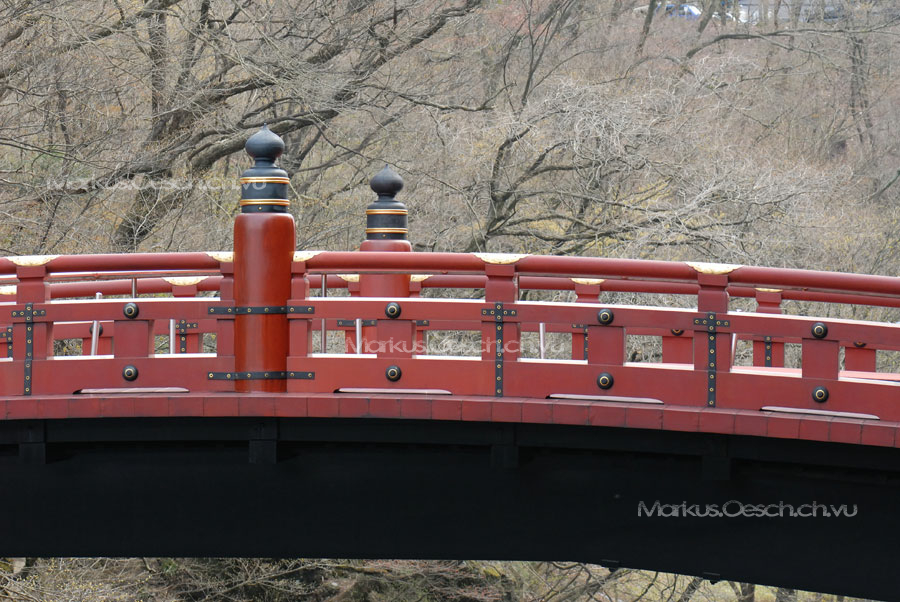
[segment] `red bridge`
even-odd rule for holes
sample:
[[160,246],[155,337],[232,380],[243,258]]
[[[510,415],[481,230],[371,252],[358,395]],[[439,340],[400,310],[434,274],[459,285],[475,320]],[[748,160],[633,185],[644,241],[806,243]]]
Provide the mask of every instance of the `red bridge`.
[[[900,433],[900,375],[888,360],[900,347],[900,324],[833,318],[845,308],[900,307],[900,278],[731,265],[548,256],[412,252],[406,238],[406,208],[395,198],[403,182],[386,168],[371,183],[379,198],[367,209],[367,239],[359,252],[294,251],[294,220],[287,211],[286,174],[274,166],[281,140],[264,130],[247,144],[258,165],[245,174],[242,214],[236,219],[234,252],[16,257],[1,258],[0,413],[1,552],[6,555],[230,555],[554,559],[581,560],[881,598],[894,596],[893,540],[900,532]],[[632,335],[660,352],[635,359],[625,353]],[[819,315],[786,315],[785,301],[806,301]],[[643,294],[656,305],[618,305],[616,293]],[[702,516],[708,507],[727,508],[726,516]]]

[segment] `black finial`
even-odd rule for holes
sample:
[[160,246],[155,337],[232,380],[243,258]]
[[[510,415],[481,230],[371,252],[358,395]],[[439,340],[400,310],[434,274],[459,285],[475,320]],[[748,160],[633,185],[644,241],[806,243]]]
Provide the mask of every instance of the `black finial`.
[[245,145],[246,152],[255,160],[255,165],[243,173],[241,179],[242,189],[240,205],[242,213],[263,213],[272,212],[285,213],[289,205],[287,192],[289,180],[286,172],[273,164],[282,153],[285,146],[283,140],[265,125],[260,130],[248,139]]
[[380,196],[394,197],[404,186],[403,179],[386,164],[383,169],[370,180],[370,186],[373,191]]
[[377,200],[367,207],[367,227],[366,232],[368,240],[406,240],[408,232],[407,225],[407,210],[405,205],[394,198],[404,185],[402,178],[386,165],[382,170],[370,180],[370,187],[378,196]]
[[264,125],[261,129],[247,140],[245,147],[246,152],[257,161],[266,161],[272,163],[282,154],[285,147],[284,142],[278,135],[269,130],[268,125]]

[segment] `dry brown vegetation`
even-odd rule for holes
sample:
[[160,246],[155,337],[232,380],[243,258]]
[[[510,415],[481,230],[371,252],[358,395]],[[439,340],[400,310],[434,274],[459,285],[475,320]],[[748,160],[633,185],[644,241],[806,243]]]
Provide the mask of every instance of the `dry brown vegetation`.
[[570,602],[591,601],[614,602],[684,602],[693,601],[766,602],[852,602],[845,598],[725,582],[715,584],[696,578],[621,569],[611,570],[597,566],[559,563],[408,561],[217,559],[42,559],[15,575],[0,574],[0,599],[52,602],[78,600],[84,602],[284,602],[296,600],[330,602]]
[[[363,209],[372,199],[365,182],[385,163],[393,164],[408,183],[402,197],[411,210],[411,238],[417,250],[470,250],[692,259],[897,275],[900,226],[900,89],[895,84],[900,18],[890,2],[848,2],[839,21],[789,19],[750,25],[710,18],[696,22],[634,14],[634,0],[103,0],[3,0],[0,14],[0,254],[20,254],[229,249],[232,220],[238,209],[237,177],[249,161],[241,152],[245,139],[266,122],[288,145],[280,164],[290,173],[299,248],[354,249],[363,238]],[[579,565],[312,561],[46,560],[2,578],[2,596],[17,600],[771,600],[775,594],[759,588]],[[705,0],[706,16],[716,0]]]
[[266,122],[288,142],[282,165],[291,173],[299,248],[353,249],[360,241],[368,177],[384,163],[395,165],[408,181],[404,197],[412,210],[412,240],[420,250],[493,250],[667,258],[697,258],[896,274],[898,91],[893,83],[898,18],[880,3],[852,4],[843,20],[749,25],[712,19],[708,24],[657,16],[639,53],[637,48],[645,20],[624,0],[437,1],[263,2],[171,0],[91,2],[23,0],[3,3],[0,64],[1,250],[7,254],[226,248],[239,194],[234,182],[247,161],[240,151],[247,136]]

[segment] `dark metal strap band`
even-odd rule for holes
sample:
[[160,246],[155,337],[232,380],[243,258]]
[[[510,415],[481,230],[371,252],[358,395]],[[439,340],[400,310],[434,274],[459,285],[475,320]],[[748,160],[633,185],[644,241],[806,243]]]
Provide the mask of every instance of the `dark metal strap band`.
[[175,323],[175,332],[179,335],[178,340],[180,353],[187,353],[187,336],[189,329],[198,329],[198,323],[196,322],[188,323],[185,319],[181,319]]
[[496,326],[496,332],[495,351],[493,360],[495,368],[495,377],[494,386],[495,396],[502,397],[504,388],[504,379],[503,369],[505,348],[504,347],[504,317],[514,317],[518,314],[516,310],[504,309],[502,302],[496,302],[493,308],[487,309],[482,309],[482,315],[486,317],[490,316],[494,318],[494,323]]
[[773,355],[772,348],[773,350],[772,337],[770,336],[764,336],[765,348],[764,366],[768,367],[772,367]]
[[13,318],[23,318],[26,323],[34,322],[34,317],[42,317],[46,315],[46,310],[42,309],[36,310],[33,309],[33,303],[26,303],[24,310],[12,311],[11,314]]
[[33,329],[34,327],[32,323],[26,323],[26,355],[24,367],[24,395],[31,395],[33,382],[32,377],[33,347],[34,334]]
[[[339,319],[335,321],[337,327],[355,327],[355,319]],[[371,319],[361,320],[361,326],[366,327],[377,326],[377,320]],[[415,322],[417,326],[430,326],[430,320],[416,320]]]
[[[25,355],[23,383],[23,394],[29,397],[32,393],[33,385],[32,375],[34,352],[34,317],[42,317],[46,315],[46,310],[42,309],[36,310],[33,307],[33,303],[26,303],[24,310],[19,310],[11,312],[13,318],[23,318],[26,327],[25,338]],[[6,328],[7,336],[7,348],[8,356],[12,357],[12,327]]]
[[287,371],[250,371],[246,372],[209,372],[207,375],[208,380],[275,380],[294,379],[311,380],[315,378],[315,372]]
[[[339,327],[355,327],[356,321],[353,319],[338,319],[335,324]],[[366,327],[377,326],[377,321],[373,319],[366,319],[361,321],[361,326]]]
[[316,309],[312,306],[245,306],[229,307],[218,306],[208,308],[208,313],[215,315],[267,315],[290,314],[313,314]]
[[243,205],[241,208],[241,213],[288,213],[288,206],[265,204],[255,204],[253,205]]

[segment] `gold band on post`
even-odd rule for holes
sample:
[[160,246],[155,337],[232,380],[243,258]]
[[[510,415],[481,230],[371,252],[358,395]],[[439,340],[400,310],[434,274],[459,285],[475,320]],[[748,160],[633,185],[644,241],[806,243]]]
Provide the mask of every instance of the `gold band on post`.
[[408,215],[408,210],[402,209],[366,209],[366,215]]
[[289,206],[291,201],[285,199],[242,199],[240,202],[240,206],[255,205],[268,205]]
[[270,183],[289,184],[290,182],[289,178],[285,177],[244,177],[240,178],[240,184],[261,183]]
[[366,231],[367,234],[372,233],[395,233],[404,234],[408,233],[408,228],[367,228]]

